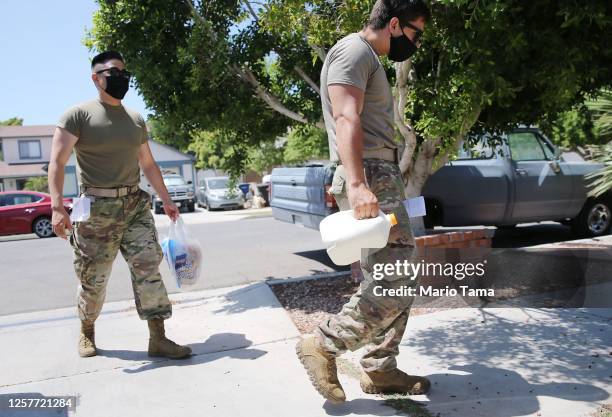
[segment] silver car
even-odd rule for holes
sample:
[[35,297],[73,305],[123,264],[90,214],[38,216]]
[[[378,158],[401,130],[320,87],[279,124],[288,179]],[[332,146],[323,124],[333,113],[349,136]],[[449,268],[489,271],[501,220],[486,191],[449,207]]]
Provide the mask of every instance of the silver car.
[[228,177],[211,177],[200,180],[197,195],[198,205],[204,207],[208,210],[221,209],[243,208],[245,201],[242,191],[237,187],[229,189],[230,181]]

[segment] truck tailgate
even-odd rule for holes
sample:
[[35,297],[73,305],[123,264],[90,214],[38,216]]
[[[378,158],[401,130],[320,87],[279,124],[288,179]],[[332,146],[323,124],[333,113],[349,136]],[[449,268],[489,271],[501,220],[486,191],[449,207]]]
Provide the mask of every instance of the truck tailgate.
[[315,167],[283,168],[276,168],[272,171],[271,180],[272,189],[271,204],[275,218],[293,223],[300,223],[307,227],[318,228],[319,221],[326,216],[325,185],[326,171],[325,167]]

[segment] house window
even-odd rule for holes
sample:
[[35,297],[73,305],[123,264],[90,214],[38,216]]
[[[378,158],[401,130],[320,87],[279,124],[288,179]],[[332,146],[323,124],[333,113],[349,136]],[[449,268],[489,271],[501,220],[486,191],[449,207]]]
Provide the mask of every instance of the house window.
[[23,141],[19,141],[19,151],[20,159],[41,159],[41,147],[40,140],[25,140]]

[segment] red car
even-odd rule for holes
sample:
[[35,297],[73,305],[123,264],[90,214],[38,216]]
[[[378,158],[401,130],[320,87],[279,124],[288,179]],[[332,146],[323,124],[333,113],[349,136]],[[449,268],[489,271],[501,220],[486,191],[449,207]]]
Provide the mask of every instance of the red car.
[[[33,191],[6,191],[0,193],[0,236],[19,234],[27,234],[34,233],[42,238],[50,237],[54,236],[51,223],[51,195]],[[69,211],[72,205],[70,198],[64,198],[64,206]]]

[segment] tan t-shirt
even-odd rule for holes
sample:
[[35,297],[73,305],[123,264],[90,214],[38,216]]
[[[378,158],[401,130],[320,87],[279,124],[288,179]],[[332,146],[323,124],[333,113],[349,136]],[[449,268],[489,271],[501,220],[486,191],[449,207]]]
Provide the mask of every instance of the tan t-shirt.
[[334,84],[350,85],[358,88],[364,92],[363,110],[360,116],[364,139],[364,149],[377,150],[385,147],[395,149],[399,146],[395,141],[393,98],[390,86],[387,79],[385,71],[376,54],[368,42],[356,33],[352,33],[339,41],[329,50],[321,72],[321,95],[323,114],[328,137],[330,152],[330,160],[339,161],[336,139],[336,125],[333,118],[332,109],[327,87]]
[[140,170],[138,162],[138,153],[141,145],[147,141],[147,130],[144,120],[140,114],[123,106],[112,106],[104,103],[99,100],[93,100],[73,107],[66,111],[56,125],[65,129],[78,138],[75,147],[76,158],[80,173],[79,181],[81,185],[104,188],[110,188],[128,185],[137,185],[140,180]]

